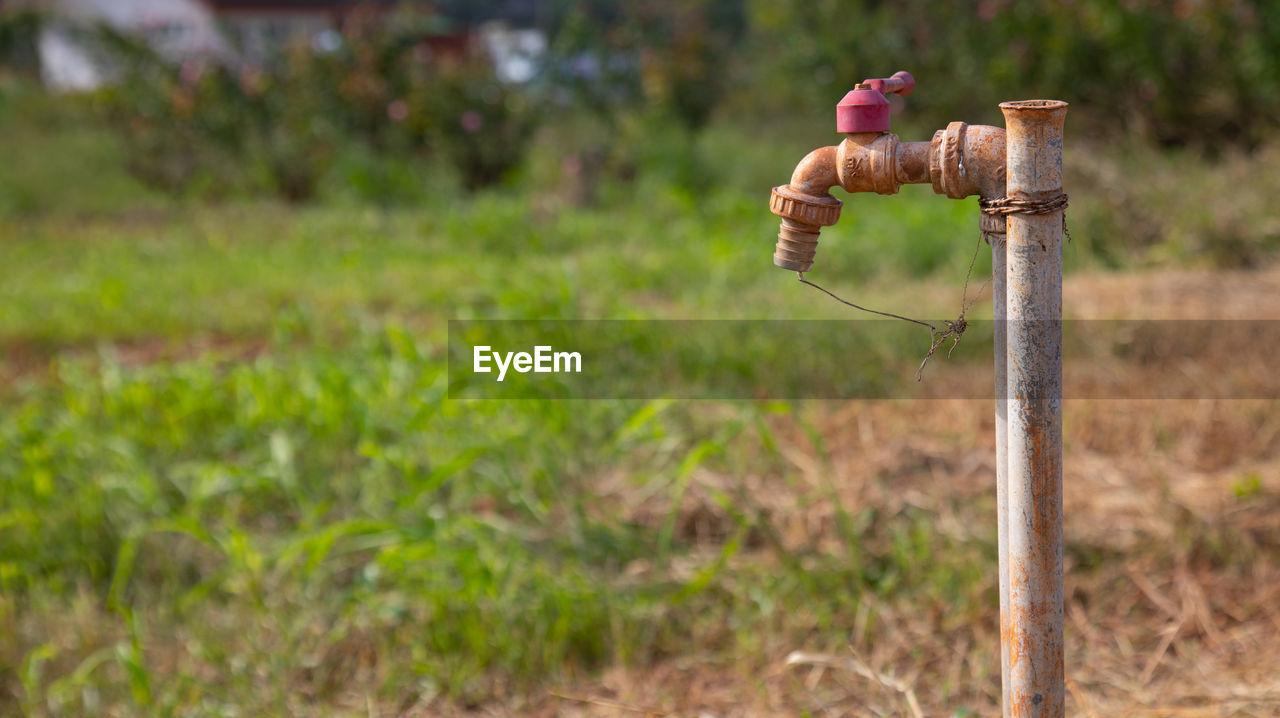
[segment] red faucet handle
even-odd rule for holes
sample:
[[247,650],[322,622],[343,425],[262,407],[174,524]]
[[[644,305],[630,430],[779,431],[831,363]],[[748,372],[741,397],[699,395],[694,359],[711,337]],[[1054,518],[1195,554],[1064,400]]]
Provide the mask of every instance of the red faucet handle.
[[901,71],[894,73],[890,78],[864,80],[862,84],[884,94],[897,94],[903,96],[909,95],[914,90],[915,84],[914,78],[908,71]]
[[915,82],[911,74],[905,71],[900,71],[888,78],[863,80],[837,104],[837,132],[846,133],[884,132],[890,131],[890,106],[884,94],[908,95],[914,88]]

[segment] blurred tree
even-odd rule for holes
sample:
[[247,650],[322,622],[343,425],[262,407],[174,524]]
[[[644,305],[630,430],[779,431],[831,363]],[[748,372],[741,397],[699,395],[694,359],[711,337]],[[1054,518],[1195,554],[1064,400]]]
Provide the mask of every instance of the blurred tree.
[[733,0],[641,0],[623,4],[604,0],[561,0],[540,18],[552,41],[544,78],[550,96],[563,111],[584,110],[595,121],[593,130],[579,131],[569,143],[563,164],[570,183],[577,186],[569,193],[588,205],[598,197],[596,187],[605,176],[628,181],[636,177],[640,168],[658,171],[678,186],[693,187],[704,181],[696,146],[697,134],[708,124],[729,89],[747,25],[743,3]]
[[523,160],[538,119],[538,108],[521,92],[497,80],[490,64],[479,57],[440,64],[434,90],[423,97],[428,114],[439,119],[432,132],[439,150],[459,172],[465,189],[473,191],[499,182]]
[[700,130],[708,121],[728,86],[733,61],[746,26],[742,3],[730,0],[643,0],[627,3],[613,3],[600,0],[569,0],[552,19],[554,83],[571,91],[577,102],[606,117],[649,109],[670,116],[692,131]]
[[34,79],[38,77],[40,66],[36,43],[42,19],[41,14],[36,10],[24,7],[8,9],[0,7],[0,74],[12,72]]
[[744,26],[739,3],[728,3],[717,0],[687,0],[683,2],[666,0],[627,4],[629,15],[636,28],[643,88],[646,100],[670,111],[687,129],[698,130],[704,126],[717,106],[727,85],[735,50]]

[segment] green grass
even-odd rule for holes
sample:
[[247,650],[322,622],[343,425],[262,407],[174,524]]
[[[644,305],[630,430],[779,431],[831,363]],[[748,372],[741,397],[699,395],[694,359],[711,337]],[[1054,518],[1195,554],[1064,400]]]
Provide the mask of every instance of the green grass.
[[[98,629],[116,637],[113,657],[88,677],[105,701],[130,700],[157,712],[178,712],[211,695],[250,711],[286,712],[289,693],[315,689],[321,699],[343,686],[296,676],[298,662],[328,653],[346,640],[368,641],[385,673],[365,689],[393,699],[427,680],[459,698],[479,699],[617,659],[632,660],[685,651],[690,636],[715,636],[720,651],[741,650],[766,628],[797,629],[758,603],[806,606],[813,631],[836,630],[862,591],[919,593],[946,605],[965,605],[985,546],[938,547],[930,542],[924,513],[894,525],[893,551],[859,567],[814,555],[779,572],[766,565],[726,573],[724,563],[760,525],[744,510],[721,552],[704,555],[667,526],[642,528],[621,521],[609,499],[592,499],[593,485],[610,471],[627,470],[636,489],[675,495],[696,468],[738,472],[753,454],[784,472],[782,460],[763,452],[755,424],[764,408],[734,405],[713,425],[696,410],[625,403],[444,403],[441,368],[430,360],[431,343],[389,326],[362,336],[342,350],[320,349],[290,358],[265,357],[230,368],[200,361],[131,370],[108,362],[92,369],[60,367],[56,382],[21,392],[0,428],[5,452],[3,593],[17,601],[12,666],[43,650],[67,669],[31,680],[21,693],[31,706],[69,699],[68,713],[84,710],[72,685],[61,699],[54,680],[74,674],[97,650],[48,622],[62,602],[87,592],[116,616]],[[974,554],[973,568],[955,577],[925,568],[928,553],[949,549]],[[644,582],[626,578],[628,565],[657,558],[660,568]],[[696,569],[692,578],[675,579],[662,564],[688,555]],[[141,700],[126,661],[137,662],[148,686]],[[253,665],[251,676],[237,676],[222,663],[238,658]],[[211,667],[215,674],[195,693],[185,679]],[[144,634],[137,648],[128,641],[130,630]]]
[[[614,318],[659,314],[683,317],[841,316],[844,312],[794,283],[794,276],[771,267],[776,222],[758,196],[728,191],[691,200],[680,196],[654,197],[645,205],[539,214],[528,197],[495,191],[468,202],[421,210],[326,207],[293,211],[273,205],[243,205],[162,211],[144,218],[127,216],[0,220],[0,262],[11,268],[0,291],[0,341],[52,347],[85,342],[188,337],[199,334],[264,334],[275,328],[282,310],[313,315],[320,326],[346,325],[359,313],[412,315],[433,320],[461,317]],[[821,260],[813,275],[833,284],[859,282],[879,292],[905,274],[945,268],[961,280],[976,239],[969,202],[939,202],[915,193],[876,202],[856,199],[845,224],[824,232]]]

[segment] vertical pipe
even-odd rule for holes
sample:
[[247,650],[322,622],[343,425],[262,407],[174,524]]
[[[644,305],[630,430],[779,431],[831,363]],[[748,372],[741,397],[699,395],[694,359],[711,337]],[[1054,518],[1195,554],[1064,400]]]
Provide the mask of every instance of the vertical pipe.
[[1006,396],[1007,368],[1006,319],[1006,233],[988,233],[992,254],[992,266],[995,414],[998,553],[1001,653],[1001,668],[1003,716],[1010,717],[1010,666],[1009,647],[1005,639],[1008,622],[1009,590],[1007,481],[1007,409]]
[[[1006,253],[1007,333],[1007,498],[1009,591],[1008,622],[1002,639],[1009,652],[1009,681],[1006,687],[1012,717],[1061,718],[1064,714],[1062,531],[1061,323],[1062,215],[1060,211],[1044,214],[1010,214],[1008,220]],[[1045,100],[1001,103],[1007,127],[1007,197],[1040,202],[1062,193],[1062,139],[1067,103]]]

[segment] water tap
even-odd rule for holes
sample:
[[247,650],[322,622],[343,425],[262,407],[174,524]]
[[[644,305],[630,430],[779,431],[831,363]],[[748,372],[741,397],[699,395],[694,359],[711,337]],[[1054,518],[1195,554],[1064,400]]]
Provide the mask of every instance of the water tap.
[[[770,203],[771,211],[782,218],[773,260],[779,267],[803,273],[812,268],[821,227],[836,224],[843,204],[828,191],[838,185],[847,192],[897,193],[902,184],[931,183],[935,192],[954,198],[976,195],[989,199],[1005,196],[1005,132],[1002,128],[953,122],[927,142],[902,142],[890,131],[890,105],[884,94],[908,95],[916,85],[910,72],[900,71],[888,78],[863,80],[837,104],[837,131],[847,134],[842,144],[815,149],[797,165],[789,184],[773,188]],[[983,232],[1004,232],[1004,218],[980,215]]]

